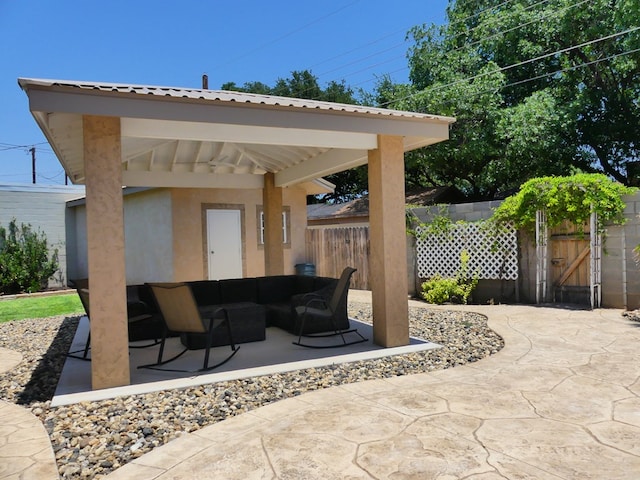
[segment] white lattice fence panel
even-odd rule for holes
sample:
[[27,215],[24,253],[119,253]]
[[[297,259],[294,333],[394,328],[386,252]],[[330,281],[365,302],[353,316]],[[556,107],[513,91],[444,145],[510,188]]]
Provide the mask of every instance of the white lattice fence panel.
[[447,232],[439,233],[426,233],[425,229],[417,229],[417,239],[416,243],[418,274],[419,278],[430,278],[436,275],[444,277],[453,277],[459,272],[461,265],[461,255],[464,250],[469,254],[468,270],[471,275],[478,274],[479,279],[497,279],[514,280],[518,278],[517,236],[515,229],[510,226],[504,227],[497,232],[483,227],[482,222],[454,224],[449,227]]

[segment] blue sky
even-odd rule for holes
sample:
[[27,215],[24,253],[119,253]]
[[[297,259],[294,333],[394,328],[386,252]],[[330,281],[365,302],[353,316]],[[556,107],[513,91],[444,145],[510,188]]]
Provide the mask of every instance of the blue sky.
[[235,2],[183,0],[178,2],[138,0],[112,0],[108,2],[69,0],[0,0],[0,44],[2,61],[0,71],[0,183],[32,183],[30,146],[36,147],[37,184],[64,184],[63,170],[30,113],[26,96],[17,83],[17,77],[95,81],[200,88],[203,73],[209,76],[209,88],[216,89],[226,82],[244,83],[258,80],[272,86],[278,78],[289,78],[291,71],[310,69],[323,86],[331,80],[342,81],[355,89],[372,90],[377,77],[388,73],[394,81],[405,82],[407,78],[406,52],[411,43],[405,41],[406,30],[420,23],[443,23],[447,0],[332,0],[312,1],[274,0],[270,1],[244,0]]

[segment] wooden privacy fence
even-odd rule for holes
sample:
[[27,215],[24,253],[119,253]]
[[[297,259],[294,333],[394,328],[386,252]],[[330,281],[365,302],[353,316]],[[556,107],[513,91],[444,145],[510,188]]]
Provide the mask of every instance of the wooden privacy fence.
[[350,266],[358,270],[352,277],[351,288],[367,290],[371,289],[368,282],[369,274],[369,228],[365,226],[355,227],[323,228],[306,230],[306,257],[308,262],[316,265],[316,275],[338,278],[346,266]]

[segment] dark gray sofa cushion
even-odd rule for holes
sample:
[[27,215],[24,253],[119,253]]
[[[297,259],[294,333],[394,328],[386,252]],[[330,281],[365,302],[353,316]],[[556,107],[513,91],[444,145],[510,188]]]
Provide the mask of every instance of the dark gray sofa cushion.
[[311,292],[316,290],[316,277],[308,276],[297,275],[293,277],[295,280],[295,291],[290,293],[291,295]]
[[212,305],[216,305],[222,303],[220,292],[219,282],[214,280],[204,280],[200,281],[196,281],[188,282],[195,299],[197,305],[201,306]]
[[[266,333],[265,316],[265,306],[254,303],[247,302],[228,304],[219,304],[226,309],[229,317],[234,343],[238,344],[265,340]],[[201,349],[206,347],[207,334],[189,333],[181,333],[181,343],[189,349]],[[230,341],[226,325],[221,324],[214,327],[214,334],[212,340],[212,347],[229,345]],[[206,318],[206,306],[201,314]]]
[[226,304],[231,303],[249,302],[258,303],[257,292],[257,278],[243,278],[241,279],[229,279],[219,280],[220,294],[221,302]]
[[282,275],[278,276],[262,277],[257,279],[258,295],[258,303],[263,304],[276,304],[289,301],[293,294],[296,293],[296,277],[289,275]]

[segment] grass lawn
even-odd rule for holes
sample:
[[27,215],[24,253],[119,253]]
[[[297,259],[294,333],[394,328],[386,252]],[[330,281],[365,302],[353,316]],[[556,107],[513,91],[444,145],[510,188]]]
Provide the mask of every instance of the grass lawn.
[[75,314],[84,314],[84,310],[77,294],[56,295],[39,297],[29,297],[0,301],[0,323],[28,318],[40,318],[60,315]]

